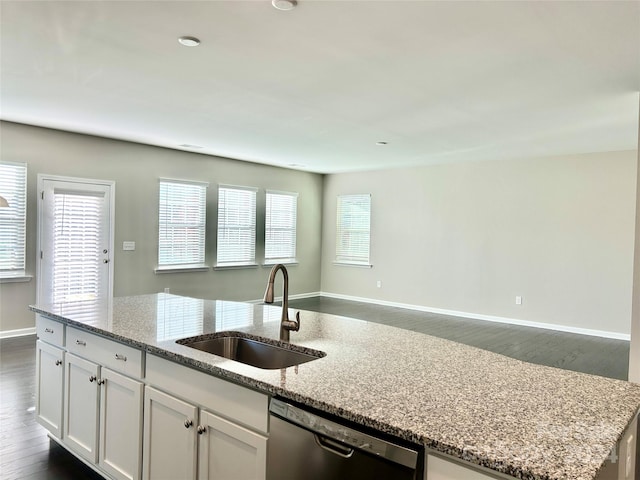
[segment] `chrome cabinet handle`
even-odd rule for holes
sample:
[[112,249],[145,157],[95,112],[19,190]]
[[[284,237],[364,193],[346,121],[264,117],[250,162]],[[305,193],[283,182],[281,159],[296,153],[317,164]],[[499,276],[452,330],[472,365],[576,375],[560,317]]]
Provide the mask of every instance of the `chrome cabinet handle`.
[[95,381],[97,378],[96,376],[92,375],[89,378],[89,382],[91,382],[91,383]]
[[115,359],[118,360],[125,361],[125,362],[127,361],[127,357],[124,355],[123,355],[116,353],[115,355]]
[[193,424],[193,421],[191,419],[187,419],[184,421],[184,425],[186,429],[190,428]]
[[49,328],[45,328],[45,333],[49,333],[53,334],[54,332],[54,330]]
[[62,364],[63,362],[60,360],[56,360],[55,363],[56,366],[58,366]]
[[102,385],[105,384],[106,380],[107,379],[99,379],[97,382],[98,385]]
[[77,344],[75,345],[86,346],[86,342],[82,340],[77,339],[75,343]]
[[198,425],[197,429],[197,433],[200,435],[201,435],[206,432],[206,428],[204,426]]

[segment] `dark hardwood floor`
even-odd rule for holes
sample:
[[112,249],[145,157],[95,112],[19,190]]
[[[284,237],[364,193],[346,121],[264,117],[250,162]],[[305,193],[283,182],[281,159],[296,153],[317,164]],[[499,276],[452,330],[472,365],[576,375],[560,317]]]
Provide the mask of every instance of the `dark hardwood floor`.
[[629,341],[602,338],[530,327],[518,326],[404,309],[322,297],[289,300],[289,307],[333,314],[375,322],[415,331],[473,346],[528,362],[624,380],[628,379]]
[[[453,340],[530,362],[626,380],[628,369],[629,342],[475,320],[321,297],[289,301],[291,307],[351,317],[390,325]],[[56,480],[99,479],[98,475],[47,437],[45,429],[35,422],[35,336],[0,339],[0,480]]]

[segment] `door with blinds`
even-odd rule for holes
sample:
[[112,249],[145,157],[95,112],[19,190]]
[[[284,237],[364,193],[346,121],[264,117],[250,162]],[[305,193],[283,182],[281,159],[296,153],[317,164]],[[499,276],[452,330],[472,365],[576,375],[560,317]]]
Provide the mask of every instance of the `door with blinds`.
[[39,210],[38,248],[39,252],[38,279],[38,304],[77,302],[85,307],[92,304],[96,307],[111,298],[113,271],[112,261],[113,235],[113,182],[39,176]]

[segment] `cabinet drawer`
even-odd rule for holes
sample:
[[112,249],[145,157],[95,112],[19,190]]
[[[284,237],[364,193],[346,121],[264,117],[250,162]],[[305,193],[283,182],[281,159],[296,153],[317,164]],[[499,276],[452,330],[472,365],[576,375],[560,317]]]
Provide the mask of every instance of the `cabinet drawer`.
[[132,377],[143,378],[143,366],[142,351],[125,345],[116,341],[110,340],[88,332],[71,327],[67,327],[67,350],[70,352]]
[[146,376],[148,383],[168,392],[204,407],[229,419],[247,426],[255,430],[266,433],[268,429],[268,396],[205,373],[152,355],[147,355]]
[[60,347],[64,347],[64,330],[65,326],[60,322],[52,320],[41,315],[37,314],[36,317],[36,334],[39,339],[47,343]]

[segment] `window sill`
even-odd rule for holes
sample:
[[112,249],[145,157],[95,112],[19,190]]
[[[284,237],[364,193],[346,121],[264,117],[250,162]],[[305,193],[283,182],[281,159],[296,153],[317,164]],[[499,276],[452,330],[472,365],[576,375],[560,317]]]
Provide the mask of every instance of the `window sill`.
[[217,265],[213,266],[214,270],[227,270],[238,269],[257,268],[259,264],[253,263],[239,263],[235,264],[227,264]]
[[262,265],[263,267],[268,268],[272,267],[278,264],[282,264],[288,266],[292,266],[299,265],[298,261],[294,259],[285,260],[283,259],[284,260],[265,261]]
[[174,266],[159,266],[154,269],[154,273],[158,274],[173,273],[203,272],[209,271],[211,269],[206,265],[178,265]]
[[20,275],[10,276],[0,276],[0,284],[5,283],[24,283],[29,282],[32,280],[33,276],[29,275],[21,274]]
[[372,268],[373,266],[372,264],[364,263],[351,262],[341,261],[334,261],[333,264],[339,266],[355,267],[364,268]]

